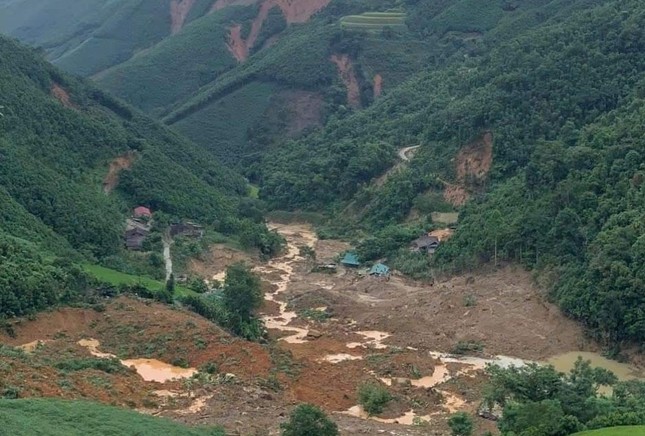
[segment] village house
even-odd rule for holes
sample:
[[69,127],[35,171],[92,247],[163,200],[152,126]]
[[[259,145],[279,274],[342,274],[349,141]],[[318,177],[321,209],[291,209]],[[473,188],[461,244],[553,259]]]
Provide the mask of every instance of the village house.
[[388,277],[390,273],[390,271],[389,267],[381,263],[378,263],[373,265],[369,272],[370,277],[371,276],[384,277]]
[[148,218],[148,219],[152,217],[152,213],[150,209],[144,206],[139,206],[134,209],[133,213],[133,217],[139,219],[144,218]]
[[435,236],[423,235],[423,236],[413,241],[410,246],[410,250],[417,252],[422,252],[430,254],[433,254],[436,250],[440,243],[439,238]]
[[202,238],[204,234],[204,230],[203,226],[190,222],[186,222],[184,223],[178,223],[170,225],[170,234],[173,238],[177,236],[184,236],[196,238]]
[[135,227],[128,229],[125,233],[125,244],[127,249],[137,251],[142,250],[144,241],[149,234],[149,230],[141,227]]
[[347,252],[344,256],[341,261],[341,264],[346,267],[350,267],[355,268],[360,266],[360,262],[359,262],[357,254],[352,252]]

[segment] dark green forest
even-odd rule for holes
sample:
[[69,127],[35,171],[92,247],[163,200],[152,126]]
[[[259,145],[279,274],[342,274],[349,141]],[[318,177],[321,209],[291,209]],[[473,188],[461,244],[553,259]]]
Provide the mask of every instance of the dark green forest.
[[[448,62],[445,67],[422,74],[399,87],[370,108],[352,116],[330,120],[326,127],[267,156],[261,164],[261,195],[273,208],[323,210],[337,215],[333,224],[344,233],[384,235],[372,257],[392,254],[394,247],[386,247],[399,234],[411,234],[397,246],[404,246],[415,236],[404,229],[396,230],[407,218],[410,211],[424,205],[421,224],[431,228],[428,213],[450,208],[441,197],[447,183],[461,183],[472,199],[461,211],[457,236],[439,249],[434,264],[405,257],[421,270],[450,271],[472,269],[483,263],[498,261],[520,262],[529,268],[539,268],[553,298],[568,314],[580,319],[609,344],[625,340],[642,341],[643,277],[639,267],[642,254],[644,139],[645,8],[639,1],[615,2],[583,2],[592,8],[578,12],[573,6],[529,32],[508,38],[500,44],[504,29],[484,40],[478,54]],[[458,181],[453,157],[468,144],[488,131],[493,137],[492,167],[486,177]],[[412,145],[421,145],[415,158],[381,185],[371,182],[396,162],[396,149]]]
[[[50,256],[60,256],[76,262],[99,263],[124,256],[123,239],[125,220],[134,206],[143,205],[164,216],[196,220],[211,229],[241,242],[243,246],[270,254],[279,247],[279,240],[266,229],[255,201],[247,197],[248,186],[244,178],[221,165],[208,154],[180,136],[88,83],[64,74],[44,60],[36,50],[24,47],[6,38],[0,38],[0,120],[0,236],[17,238],[33,250],[42,252],[42,256],[25,255],[24,268],[2,264],[8,269],[3,277],[15,285],[5,287],[11,300],[24,289],[26,301],[2,305],[4,314],[24,314],[30,307],[39,309],[62,299],[59,292],[67,283],[65,275],[75,274],[74,265],[52,267]],[[114,191],[108,194],[103,191],[103,180],[113,159],[125,155],[134,156],[132,167],[121,171]],[[79,286],[70,286],[70,292],[78,292]],[[19,266],[23,261],[10,260]]]

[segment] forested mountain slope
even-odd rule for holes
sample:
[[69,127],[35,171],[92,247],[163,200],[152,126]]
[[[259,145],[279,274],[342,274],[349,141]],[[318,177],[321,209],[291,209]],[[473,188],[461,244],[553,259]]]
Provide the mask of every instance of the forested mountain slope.
[[427,0],[380,0],[376,2],[361,0],[199,0],[190,0],[85,2],[77,6],[65,0],[6,0],[0,3],[0,30],[46,50],[50,60],[69,71],[93,77],[102,87],[152,115],[160,117],[175,129],[253,177],[258,158],[271,148],[320,126],[330,117],[344,117],[349,112],[363,108],[418,72],[443,66],[453,57],[478,55],[486,40],[503,40],[554,16],[565,16],[570,8],[580,8],[593,1],[564,1],[534,0],[510,3],[499,1],[490,2]]
[[66,70],[84,76],[90,76],[129,59],[136,53],[152,46],[166,37],[178,32],[187,23],[207,12],[210,2],[189,0],[162,0],[158,1],[136,0],[89,0],[80,2],[67,0],[2,0],[0,4],[0,30],[27,43],[43,48],[51,61]]
[[[645,8],[640,1],[587,2],[585,10],[549,20],[531,32],[490,48],[483,53],[423,74],[390,93],[371,108],[347,118],[331,121],[324,129],[301,140],[291,142],[264,160],[261,195],[276,208],[304,209],[343,208],[343,216],[336,221],[345,230],[353,227],[381,233],[410,218],[411,209],[425,218],[432,212],[460,206],[472,199],[462,211],[457,236],[438,251],[438,265],[463,268],[488,260],[515,260],[550,271],[552,295],[569,312],[612,339],[642,339],[641,312],[645,306],[640,296],[643,280],[639,272],[643,216],[644,125],[643,110],[645,59]],[[410,165],[389,176],[383,183],[371,182],[395,162],[396,148],[421,145]],[[371,252],[375,256],[387,254],[382,249]],[[385,235],[379,244],[387,246]]]
[[[65,75],[38,56],[35,51],[0,37],[0,160],[0,255],[2,259],[3,279],[11,281],[14,273],[24,274],[25,286],[35,285],[41,293],[48,287],[30,275],[30,265],[36,270],[51,261],[50,255],[64,256],[69,259],[95,262],[122,253],[125,220],[135,205],[145,205],[153,210],[183,219],[194,219],[220,232],[234,236],[243,233],[256,241],[268,232],[264,225],[240,215],[239,204],[248,193],[247,183],[242,177],[222,166],[207,153],[163,126],[88,84]],[[6,301],[2,311],[12,306]],[[126,160],[128,165],[113,165]],[[35,297],[40,307],[44,301]]]

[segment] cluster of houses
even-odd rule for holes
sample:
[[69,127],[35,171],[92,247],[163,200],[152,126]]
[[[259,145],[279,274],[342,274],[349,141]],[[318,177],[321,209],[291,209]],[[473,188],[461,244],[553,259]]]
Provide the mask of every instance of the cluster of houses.
[[[144,206],[139,206],[134,208],[132,216],[126,221],[126,229],[124,237],[125,245],[127,249],[135,251],[142,251],[145,239],[149,236],[151,229],[152,215],[152,211],[148,208]],[[172,238],[179,236],[183,236],[195,238],[202,238],[204,234],[204,229],[201,225],[188,221],[184,222],[170,224],[169,233]]]
[[[450,237],[451,231],[437,231],[427,234],[425,234],[411,242],[409,249],[414,252],[423,253],[430,255],[434,254],[441,242],[441,236],[446,237]],[[359,269],[362,266],[358,256],[355,252],[349,251],[344,253],[339,263],[347,268]],[[365,270],[368,275],[375,277],[384,277],[386,278],[390,276],[390,268],[386,265],[382,263],[375,263],[369,270]],[[321,272],[336,272],[337,265],[335,263],[319,264],[316,269]]]

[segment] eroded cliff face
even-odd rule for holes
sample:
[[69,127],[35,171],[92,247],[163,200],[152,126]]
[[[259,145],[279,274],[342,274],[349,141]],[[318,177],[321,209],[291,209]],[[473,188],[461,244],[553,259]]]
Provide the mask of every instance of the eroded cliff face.
[[[229,39],[228,43],[229,49],[233,55],[240,63],[247,59],[252,48],[254,47],[263,25],[267,18],[270,10],[276,6],[280,8],[288,24],[306,22],[316,13],[321,10],[329,4],[331,0],[265,0],[261,2],[258,14],[251,24],[251,29],[246,40],[243,39],[241,33],[241,26],[236,24],[230,28]],[[239,4],[253,4],[252,0],[218,0],[213,6],[212,11],[217,10],[227,6]]]
[[337,67],[341,79],[347,90],[347,104],[353,108],[358,108],[361,106],[360,95],[360,87],[353,63],[350,57],[346,54],[333,54],[330,59]]
[[187,17],[190,11],[195,4],[196,0],[172,0],[170,7],[171,23],[171,34],[175,34],[179,32],[183,27],[185,23]]

